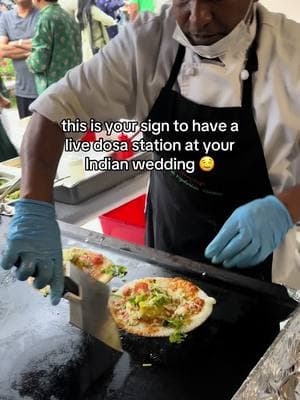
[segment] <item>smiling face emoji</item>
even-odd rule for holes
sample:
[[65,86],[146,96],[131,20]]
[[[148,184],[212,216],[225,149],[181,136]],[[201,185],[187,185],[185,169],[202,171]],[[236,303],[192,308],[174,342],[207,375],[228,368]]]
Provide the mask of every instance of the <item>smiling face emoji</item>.
[[214,167],[214,163],[215,165],[213,158],[212,158],[208,156],[205,156],[201,158],[199,162],[200,169],[206,172],[207,172],[211,171]]

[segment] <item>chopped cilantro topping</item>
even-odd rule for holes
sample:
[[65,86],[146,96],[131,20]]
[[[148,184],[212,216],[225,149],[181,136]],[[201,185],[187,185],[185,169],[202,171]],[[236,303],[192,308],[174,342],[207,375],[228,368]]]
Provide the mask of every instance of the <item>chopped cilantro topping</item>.
[[172,299],[171,298],[166,292],[156,290],[151,288],[151,291],[147,293],[142,293],[129,298],[128,301],[131,304],[137,306],[146,306],[149,308],[153,307],[155,308],[162,307],[168,303],[170,303]]
[[144,294],[139,294],[139,295],[132,297],[128,299],[128,302],[133,305],[137,305],[138,307],[139,303],[140,303],[146,300],[147,296]]
[[118,265],[113,265],[109,266],[103,270],[103,273],[110,275],[113,277],[116,277],[123,278],[127,273],[128,272],[126,267]]
[[170,335],[169,338],[170,343],[174,343],[179,344],[183,342],[187,335],[187,334],[177,331],[176,331]]
[[185,322],[185,320],[183,316],[181,315],[177,315],[179,316],[176,316],[171,319],[166,321],[167,326],[173,328],[178,331],[182,328]]
[[170,302],[170,297],[164,294],[155,294],[151,299],[151,303],[155,306],[160,307],[164,305],[169,302]]
[[174,300],[167,290],[159,287],[154,283],[150,283],[150,291],[148,285],[145,289],[139,286],[135,287],[135,293],[133,293],[127,297],[127,306],[129,306],[132,314],[132,320],[130,321],[130,325],[136,325],[141,320],[147,321],[155,319],[161,322],[163,326],[171,328],[173,332],[169,337],[170,343],[182,343],[187,335],[181,331],[187,322],[185,315],[178,314],[172,317],[172,315],[176,310],[178,304],[176,299]]
[[184,316],[180,315],[178,315],[173,318],[169,320],[164,321],[164,326],[170,327],[174,329],[174,332],[170,335],[169,339],[170,343],[176,343],[178,344],[183,342],[187,335],[187,334],[181,332],[181,330],[185,324],[185,320]]

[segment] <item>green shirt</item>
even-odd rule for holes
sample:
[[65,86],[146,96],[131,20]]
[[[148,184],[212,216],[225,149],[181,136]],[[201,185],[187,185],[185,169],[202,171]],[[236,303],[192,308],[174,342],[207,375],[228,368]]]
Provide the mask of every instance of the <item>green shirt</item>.
[[138,12],[143,12],[147,11],[154,12],[155,8],[154,0],[131,0],[130,3],[134,4],[138,4],[139,9]]
[[68,70],[81,63],[82,59],[81,36],[80,28],[73,17],[64,10],[56,3],[47,6],[40,11],[39,19],[35,28],[35,32],[32,41],[32,52],[30,56],[27,60],[27,64],[31,72],[35,74],[36,83],[38,94],[41,94],[47,87],[56,82],[64,76]]

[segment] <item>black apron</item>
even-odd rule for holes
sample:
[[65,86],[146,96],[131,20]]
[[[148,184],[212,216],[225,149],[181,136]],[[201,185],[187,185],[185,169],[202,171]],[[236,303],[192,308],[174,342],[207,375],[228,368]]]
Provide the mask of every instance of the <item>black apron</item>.
[[[214,132],[193,132],[189,129],[187,133],[178,133],[173,129],[169,132],[164,132],[157,136],[148,133],[144,134],[145,140],[152,141],[158,138],[171,142],[178,141],[183,145],[188,141],[215,142],[214,149],[218,149],[218,143],[226,149],[229,142],[235,142],[231,151],[210,151],[206,155],[203,148],[193,152],[166,152],[154,153],[154,160],[175,158],[182,160],[195,162],[195,172],[190,174],[185,171],[151,171],[146,217],[147,222],[146,237],[146,244],[151,247],[198,261],[207,263],[211,262],[203,256],[205,248],[214,238],[224,223],[236,208],[255,199],[264,197],[273,193],[269,178],[262,146],[253,114],[252,91],[252,73],[258,70],[257,49],[258,32],[247,53],[247,62],[245,68],[249,74],[249,78],[243,81],[242,107],[223,107],[219,108],[201,105],[187,99],[172,89],[184,59],[185,47],[180,45],[169,78],[149,114],[147,120],[159,122],[168,122],[170,127],[174,121],[185,122],[192,126],[192,121],[217,123],[223,122],[234,129],[228,129],[225,134],[221,129]],[[272,254],[261,264],[247,269],[233,268],[233,271],[271,282]],[[199,169],[199,160],[204,156],[211,156],[216,164],[210,172]],[[238,123],[238,133],[234,130]],[[199,91],[206,88],[199,87]]]

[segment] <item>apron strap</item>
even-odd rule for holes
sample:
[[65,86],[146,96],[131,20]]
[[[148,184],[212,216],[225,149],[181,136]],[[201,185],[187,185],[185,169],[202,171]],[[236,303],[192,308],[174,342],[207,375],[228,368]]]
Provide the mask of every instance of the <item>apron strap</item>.
[[259,14],[257,13],[256,17],[257,19],[257,28],[255,37],[252,43],[247,52],[247,61],[245,66],[245,70],[249,72],[249,78],[243,81],[242,96],[242,107],[252,109],[253,103],[253,72],[256,72],[258,69],[258,58],[257,56],[258,40],[260,28]]
[[185,52],[185,47],[181,45],[179,45],[176,57],[174,62],[172,68],[169,78],[165,86],[165,89],[170,90],[172,90],[172,88],[176,80],[178,75],[184,58]]

